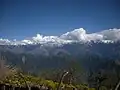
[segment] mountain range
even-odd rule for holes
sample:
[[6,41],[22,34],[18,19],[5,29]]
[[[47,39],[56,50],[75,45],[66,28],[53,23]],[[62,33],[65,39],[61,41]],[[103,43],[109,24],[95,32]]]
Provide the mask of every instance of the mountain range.
[[8,63],[12,63],[12,65],[14,65],[18,67],[23,67],[23,59],[25,60],[26,66],[27,71],[36,72],[40,71],[38,70],[43,70],[52,68],[64,68],[68,66],[72,61],[76,62],[81,66],[82,66],[87,69],[91,68],[95,70],[96,69],[105,68],[103,67],[107,68],[108,64],[113,62],[114,61],[118,61],[119,63],[120,55],[120,29],[115,29],[104,30],[100,32],[89,34],[87,34],[85,30],[83,28],[79,28],[72,31],[59,36],[44,36],[39,34],[38,33],[36,37],[33,37],[29,39],[19,40],[21,41],[16,40],[0,39],[0,50],[1,56],[5,56],[8,62]]

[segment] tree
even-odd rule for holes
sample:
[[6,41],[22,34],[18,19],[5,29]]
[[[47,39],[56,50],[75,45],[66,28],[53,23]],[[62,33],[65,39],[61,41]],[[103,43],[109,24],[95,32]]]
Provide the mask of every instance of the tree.
[[79,81],[77,80],[81,81],[79,79],[82,73],[81,72],[81,68],[80,63],[76,60],[72,60],[68,62],[68,66],[66,68],[67,71],[69,72],[65,77],[63,81],[64,83],[71,84],[75,84]]
[[0,78],[1,80],[11,75],[14,75],[16,72],[16,68],[12,67],[11,65],[7,65],[6,62],[6,58],[2,56],[0,59]]

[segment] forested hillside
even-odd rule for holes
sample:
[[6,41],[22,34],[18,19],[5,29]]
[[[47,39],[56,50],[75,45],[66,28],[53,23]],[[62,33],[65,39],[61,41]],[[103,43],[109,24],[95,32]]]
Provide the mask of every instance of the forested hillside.
[[31,75],[43,78],[46,80],[51,80],[54,82],[59,82],[60,79],[62,74],[65,71],[70,73],[64,77],[63,83],[68,84],[76,85],[79,84],[88,85],[86,86],[95,88],[99,87],[97,85],[105,86],[108,90],[111,88],[115,88],[115,87],[119,81],[120,65],[119,56],[120,58],[119,51],[119,42],[113,43],[105,43],[97,42],[99,43],[90,42],[92,43],[85,44],[79,43],[67,44],[63,46],[43,46],[39,45],[17,46],[0,46],[1,54],[0,54],[3,59],[7,61],[6,62],[7,64],[22,70],[25,74],[30,75]]

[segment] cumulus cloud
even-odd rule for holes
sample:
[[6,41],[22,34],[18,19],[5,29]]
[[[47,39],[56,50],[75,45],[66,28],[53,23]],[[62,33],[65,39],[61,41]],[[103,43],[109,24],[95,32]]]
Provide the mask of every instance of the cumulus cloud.
[[33,41],[38,42],[53,42],[58,40],[60,39],[56,36],[45,36],[38,34],[36,36],[32,38]]
[[43,35],[37,34],[37,36],[32,38],[34,41],[41,41],[43,39]]
[[112,40],[113,41],[120,40],[120,29],[113,28],[115,29],[104,30],[98,33],[103,35],[103,39],[106,40]]
[[70,40],[66,40],[62,39],[58,36],[45,36],[38,34],[37,33],[36,37],[32,37],[31,41],[35,42],[36,43],[42,43],[40,44],[46,43],[50,43],[59,44],[63,44],[71,42]]
[[70,32],[68,32],[60,36],[60,38],[67,40],[85,40],[86,36],[86,31],[82,28],[78,28],[80,29],[76,29]]
[[103,35],[95,33],[91,34],[86,34],[86,41],[89,41],[94,40],[92,41],[97,40],[103,40]]
[[60,36],[60,38],[64,39],[68,40],[66,39],[81,41],[81,40],[84,41],[98,40],[102,40],[115,41],[120,40],[120,29],[115,29],[117,28],[106,30],[102,30],[104,31],[89,34],[86,32],[87,31],[82,28],[78,28],[80,29],[76,29],[70,32],[68,32]]
[[97,40],[102,40],[103,39],[103,35],[101,34],[96,33],[88,34],[85,32],[87,31],[82,28],[78,28],[80,29],[76,29],[70,32],[68,32],[60,36],[60,38],[64,39],[68,40],[66,39],[80,41],[84,41]]

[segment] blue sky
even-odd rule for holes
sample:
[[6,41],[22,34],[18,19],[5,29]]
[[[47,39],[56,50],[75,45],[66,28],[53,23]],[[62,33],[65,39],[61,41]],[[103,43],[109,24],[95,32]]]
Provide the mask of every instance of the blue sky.
[[40,33],[44,35],[61,35],[61,34],[72,30],[76,28],[81,28],[79,27],[86,29],[88,33],[94,32],[98,32],[98,31],[107,29],[112,28],[120,28],[120,1],[118,0],[0,0],[0,38],[5,38],[12,39],[16,38],[17,39],[22,39],[26,37],[29,37],[34,36],[38,33]]

